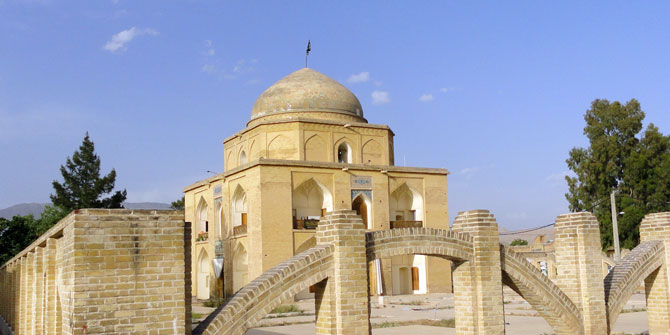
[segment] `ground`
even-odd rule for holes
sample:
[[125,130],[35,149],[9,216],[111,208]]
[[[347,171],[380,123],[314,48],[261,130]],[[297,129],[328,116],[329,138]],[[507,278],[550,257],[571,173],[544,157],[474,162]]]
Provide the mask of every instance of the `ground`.
[[[407,295],[384,297],[384,306],[380,305],[378,298],[372,297],[372,310],[371,321],[374,335],[414,334],[418,335],[423,334],[455,334],[454,328],[450,328],[422,325],[402,325],[412,321],[419,323],[429,320],[448,320],[454,318],[453,299],[453,294],[429,294],[427,295]],[[261,321],[260,327],[249,330],[246,334],[251,335],[278,335],[282,334],[299,335],[314,335],[314,299],[309,299],[294,303],[301,312],[278,314],[273,314]],[[510,289],[505,288],[504,293],[506,332],[510,334],[529,335],[552,334],[552,328],[537,313],[532,307]],[[633,295],[626,305],[615,326],[614,334],[648,334],[647,317],[645,309],[645,295],[640,292]],[[194,302],[194,312],[204,317],[214,309],[203,307],[199,304]]]

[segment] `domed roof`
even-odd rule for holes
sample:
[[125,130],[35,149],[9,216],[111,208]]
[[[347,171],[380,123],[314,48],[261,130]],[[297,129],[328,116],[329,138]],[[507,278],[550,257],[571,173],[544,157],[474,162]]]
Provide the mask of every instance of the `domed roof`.
[[348,89],[336,81],[323,74],[308,68],[303,68],[288,75],[278,81],[263,92],[256,101],[253,107],[251,115],[251,120],[273,114],[296,112],[326,112],[346,114],[362,118],[363,114],[362,107],[357,97]]

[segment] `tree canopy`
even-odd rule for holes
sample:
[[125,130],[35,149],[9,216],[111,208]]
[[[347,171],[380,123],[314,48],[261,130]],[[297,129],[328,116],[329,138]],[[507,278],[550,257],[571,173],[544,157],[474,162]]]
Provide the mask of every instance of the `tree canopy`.
[[528,245],[528,241],[523,239],[514,239],[510,244],[510,246],[521,246]]
[[645,115],[638,100],[632,99],[624,104],[617,101],[611,102],[599,99],[592,102],[584,117],[586,124],[584,132],[589,141],[588,148],[572,148],[566,163],[575,176],[566,176],[569,190],[566,196],[571,211],[592,211],[600,223],[602,247],[605,248],[613,244],[610,193],[616,191],[617,210],[623,212],[618,221],[620,239],[622,247],[631,249],[639,243],[639,224],[646,213],[670,210],[670,137],[662,134],[652,123],[642,132]]
[[114,192],[111,196],[103,198],[103,195],[113,192],[116,176],[116,172],[113,168],[110,173],[101,178],[100,175],[100,158],[95,153],[94,143],[90,139],[87,132],[86,135],[78,150],[74,152],[72,158],[68,157],[65,166],[61,166],[60,170],[64,181],[62,184],[57,181],[53,181],[53,185],[55,193],[50,196],[53,204],[69,211],[82,208],[122,208],[122,204],[126,199],[127,194],[126,190]]

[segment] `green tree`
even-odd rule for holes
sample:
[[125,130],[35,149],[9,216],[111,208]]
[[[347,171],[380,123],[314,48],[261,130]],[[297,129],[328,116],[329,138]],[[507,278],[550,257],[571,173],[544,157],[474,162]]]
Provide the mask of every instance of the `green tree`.
[[510,244],[510,246],[521,246],[528,245],[528,241],[523,239],[514,239]]
[[571,211],[592,211],[600,223],[602,247],[605,248],[613,244],[610,198],[610,193],[616,190],[617,209],[625,213],[619,220],[619,232],[622,248],[633,248],[639,242],[639,225],[644,215],[651,212],[667,210],[670,198],[669,173],[667,169],[670,165],[670,138],[661,134],[652,123],[641,135],[645,115],[638,101],[633,99],[624,104],[616,101],[598,100],[593,101],[584,118],[586,122],[584,133],[589,141],[589,148],[572,148],[566,162],[575,175],[566,177],[569,189],[566,196]]
[[36,237],[34,229],[35,225],[35,218],[31,215],[25,216],[15,216],[10,220],[0,218],[0,264],[3,264],[28,246]]
[[66,216],[70,211],[58,206],[52,205],[47,205],[41,215],[39,219],[34,221],[33,230],[35,234],[35,238],[40,236]]
[[185,198],[183,195],[182,198],[178,200],[171,202],[170,208],[176,210],[184,210],[185,206],[184,204],[185,200]]
[[126,190],[114,192],[111,196],[104,198],[102,196],[112,192],[114,188],[116,173],[114,169],[104,177],[100,178],[100,158],[95,153],[94,143],[90,139],[87,132],[84,139],[78,150],[74,152],[72,158],[68,157],[65,166],[61,166],[60,170],[64,180],[63,185],[57,181],[53,181],[53,186],[56,193],[51,195],[51,199],[54,205],[59,207],[68,212],[75,209],[84,208],[122,208],[122,204],[125,200],[127,194]]

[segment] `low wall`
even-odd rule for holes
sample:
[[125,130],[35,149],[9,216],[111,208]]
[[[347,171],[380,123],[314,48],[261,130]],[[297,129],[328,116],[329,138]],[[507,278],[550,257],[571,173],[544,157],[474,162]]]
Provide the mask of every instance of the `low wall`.
[[0,267],[0,313],[17,335],[38,334],[190,334],[190,293],[191,289],[190,262],[190,224],[184,222],[183,212],[167,210],[83,209],[71,213],[19,254]]

